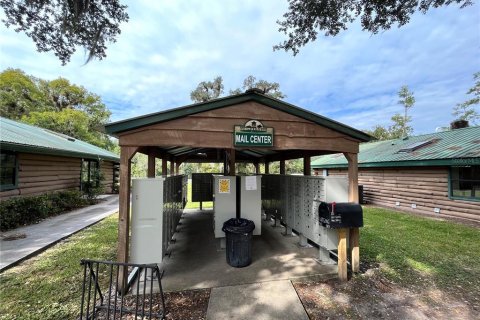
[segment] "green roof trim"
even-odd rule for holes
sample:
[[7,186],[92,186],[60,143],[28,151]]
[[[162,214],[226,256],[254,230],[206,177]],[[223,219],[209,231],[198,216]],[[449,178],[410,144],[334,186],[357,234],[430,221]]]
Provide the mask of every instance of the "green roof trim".
[[[471,127],[410,137],[383,141],[378,141],[360,144],[360,151],[358,157],[359,167],[394,167],[417,166],[447,166],[480,165],[480,127]],[[342,154],[334,154],[319,157],[311,163],[312,168],[316,169],[343,168],[347,167],[347,161]],[[401,151],[416,145],[422,145],[422,141],[428,143],[409,152]]]
[[361,141],[370,141],[372,137],[361,131],[320,115],[285,102],[265,95],[254,90],[250,90],[245,93],[230,96],[213,100],[207,102],[194,104],[128,119],[112,123],[105,125],[105,131],[110,134],[114,135],[141,127],[153,124],[172,120],[203,112],[222,108],[246,102],[253,101],[283,112],[308,120],[320,125],[342,133]]
[[81,158],[107,160],[119,163],[120,159],[118,155],[106,150],[83,141],[49,130],[0,117],[0,149],[19,152],[42,154]]

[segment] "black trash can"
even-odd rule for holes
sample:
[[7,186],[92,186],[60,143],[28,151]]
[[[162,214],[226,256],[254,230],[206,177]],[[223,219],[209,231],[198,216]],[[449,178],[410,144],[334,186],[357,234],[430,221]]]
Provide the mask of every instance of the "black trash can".
[[252,233],[255,228],[254,222],[250,220],[239,218],[240,219],[232,218],[224,223],[222,230],[226,233],[226,259],[228,264],[233,267],[245,267],[251,264],[252,260],[251,256],[252,238]]

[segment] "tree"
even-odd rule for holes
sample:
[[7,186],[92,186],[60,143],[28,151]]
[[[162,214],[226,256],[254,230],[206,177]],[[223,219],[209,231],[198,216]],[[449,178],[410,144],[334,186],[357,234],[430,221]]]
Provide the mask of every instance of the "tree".
[[376,0],[289,0],[289,10],[283,15],[284,21],[277,20],[279,31],[287,35],[288,40],[274,46],[274,50],[292,51],[294,55],[298,54],[300,48],[308,43],[317,39],[319,33],[323,32],[326,36],[336,36],[340,31],[348,29],[348,25],[360,17],[362,29],[375,34],[381,31],[390,29],[393,25],[403,26],[409,22],[411,16],[417,11],[424,14],[431,9],[458,3],[462,9],[472,4],[472,0],[413,0],[409,1],[401,0],[380,1]]
[[88,125],[88,116],[82,111],[70,109],[65,109],[61,111],[50,111],[38,112],[36,111],[32,112],[28,115],[24,115],[21,120],[26,123],[37,126],[70,136],[90,143],[97,143],[96,138],[93,132],[90,132]]
[[455,106],[452,114],[456,117],[456,119],[462,120],[466,120],[474,124],[476,124],[479,119],[480,121],[480,115],[478,111],[477,111],[480,104],[480,72],[476,72],[473,77],[475,82],[474,86],[467,91],[467,95],[473,94],[473,98],[470,99],[462,103],[460,103]]
[[223,84],[223,80],[221,76],[217,76],[213,81],[203,81],[199,83],[196,89],[191,92],[190,96],[192,101],[197,103],[204,102],[214,99],[218,98],[223,92],[224,87]]
[[392,139],[389,137],[391,137],[390,133],[388,129],[380,125],[375,125],[372,130],[366,130],[366,133],[374,137],[378,140],[385,140]]
[[415,103],[415,99],[412,92],[409,91],[408,86],[403,85],[398,93],[399,99],[398,103],[404,106],[404,115],[403,120],[400,114],[395,114],[392,118],[396,126],[395,130],[401,130],[402,136],[406,136],[414,130],[407,124],[411,121],[411,117],[407,116],[408,109],[412,108]]
[[249,75],[244,81],[242,87],[243,91],[239,88],[233,90],[229,90],[231,95],[235,94],[239,94],[247,90],[255,88],[262,90],[264,94],[272,97],[278,99],[283,99],[287,97],[280,91],[279,87],[280,87],[279,83],[275,82],[270,82],[263,80],[257,80],[255,76]]
[[47,109],[45,97],[37,86],[33,78],[25,74],[22,70],[16,69],[7,69],[0,74],[0,116],[16,120],[20,119],[24,115],[32,111],[37,111]]
[[[393,123],[387,128],[380,125],[374,126],[372,130],[366,130],[366,133],[374,137],[378,140],[385,140],[401,138],[405,136],[413,133],[413,129],[405,120],[404,116],[403,116],[398,113],[390,117]],[[411,117],[408,117],[407,120],[411,122]]]
[[61,111],[68,108],[82,111],[88,115],[88,125],[91,131],[97,130],[98,126],[108,122],[111,113],[102,102],[100,96],[90,92],[86,88],[72,84],[66,78],[59,78],[51,81],[40,80],[39,86],[53,108],[58,111]]
[[[223,94],[224,86],[222,77],[218,76],[212,81],[203,81],[199,83],[196,89],[191,92],[190,96],[192,101],[197,103],[209,101],[218,98]],[[280,90],[280,85],[276,82],[270,82],[263,80],[258,80],[253,76],[250,75],[244,80],[242,88],[238,88],[234,90],[229,91],[230,95],[241,94],[246,90],[256,88],[262,90],[264,94],[278,99],[282,99],[286,97]]]
[[40,79],[27,75],[23,71],[16,69],[7,69],[0,74],[0,108],[1,116],[12,119],[18,120],[66,134],[75,138],[83,140],[103,148],[109,149],[113,148],[113,143],[108,136],[98,131],[98,127],[108,122],[111,113],[102,102],[100,97],[84,88],[71,83],[67,79],[61,78],[49,81]]
[[34,41],[39,52],[53,51],[63,65],[70,61],[71,56],[76,50],[78,46],[84,48],[88,55],[87,62],[94,58],[102,59],[106,57],[106,44],[114,42],[121,31],[119,27],[120,23],[127,22],[129,18],[126,12],[127,6],[121,5],[119,0],[111,0],[107,1],[99,0],[0,0],[0,5],[4,10],[6,17],[3,21],[7,27],[13,26],[16,32],[23,32]]
[[409,124],[412,120],[411,116],[408,116],[408,109],[412,108],[415,103],[415,99],[412,92],[409,91],[408,86],[403,85],[398,93],[399,99],[398,103],[404,107],[404,114],[403,116],[399,113],[394,114],[391,118],[392,124],[387,128],[380,125],[374,126],[372,130],[367,130],[366,132],[378,140],[384,140],[395,139],[407,136],[413,133],[413,128]]

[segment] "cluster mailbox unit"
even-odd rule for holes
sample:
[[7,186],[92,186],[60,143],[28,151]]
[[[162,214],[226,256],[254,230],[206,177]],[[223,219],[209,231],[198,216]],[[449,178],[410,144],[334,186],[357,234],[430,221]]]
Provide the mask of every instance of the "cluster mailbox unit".
[[[319,246],[319,259],[324,263],[334,263],[330,258],[330,252],[336,250],[339,243],[338,229],[357,228],[363,226],[362,208],[359,204],[348,203],[348,182],[346,177],[292,176],[288,175],[236,176],[206,175],[200,179],[213,181],[207,184],[208,191],[202,190],[204,200],[209,192],[213,192],[214,208],[214,216],[213,227],[215,238],[219,238],[221,247],[225,247],[225,234],[222,230],[223,224],[229,219],[239,217],[251,220],[256,224],[252,235],[261,235],[261,225],[262,209],[267,216],[272,216],[286,227],[286,234],[291,234],[293,230],[300,236],[300,245],[306,245],[308,239]],[[132,227],[130,260],[134,263],[161,263],[181,217],[186,200],[187,176],[174,176],[165,178],[132,179]]]

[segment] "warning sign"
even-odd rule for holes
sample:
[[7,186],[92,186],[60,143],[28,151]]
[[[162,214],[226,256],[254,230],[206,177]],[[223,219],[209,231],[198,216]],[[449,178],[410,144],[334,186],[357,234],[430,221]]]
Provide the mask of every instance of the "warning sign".
[[230,180],[228,179],[219,179],[219,193],[225,193],[229,194],[230,192]]

